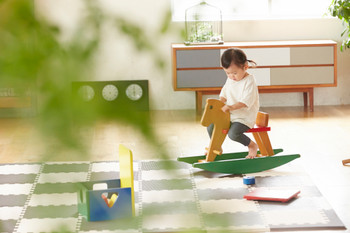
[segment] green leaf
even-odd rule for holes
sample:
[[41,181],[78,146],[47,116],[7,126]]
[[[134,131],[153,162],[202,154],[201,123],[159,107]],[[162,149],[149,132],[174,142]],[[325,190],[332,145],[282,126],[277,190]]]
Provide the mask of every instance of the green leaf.
[[341,34],[342,38],[348,32],[347,36],[348,38],[343,40],[342,44],[340,48],[341,51],[346,50],[344,49],[349,48],[350,44],[350,39],[349,41],[350,33],[350,1],[348,0],[332,0],[332,2],[328,9],[332,16],[336,17],[343,21],[343,23],[346,27],[342,33]]
[[160,29],[160,33],[163,34],[165,34],[169,29],[171,24],[172,14],[170,10],[168,11],[167,11],[163,20],[163,23]]

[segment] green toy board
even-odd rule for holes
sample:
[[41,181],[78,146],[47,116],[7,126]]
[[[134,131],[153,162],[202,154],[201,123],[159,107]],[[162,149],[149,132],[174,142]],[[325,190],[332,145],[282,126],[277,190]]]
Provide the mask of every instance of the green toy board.
[[[220,155],[216,157],[215,161],[211,162],[198,162],[198,160],[205,159],[206,155],[184,157],[180,157],[176,160],[183,162],[189,163],[194,167],[209,171],[221,173],[236,174],[243,174],[259,172],[271,169],[285,164],[301,156],[299,154],[283,155],[278,155],[262,157],[258,157],[253,159],[246,159],[245,157],[249,152],[239,152],[237,153],[229,153]],[[277,149],[273,151],[275,154],[279,153],[283,151],[282,149]]]

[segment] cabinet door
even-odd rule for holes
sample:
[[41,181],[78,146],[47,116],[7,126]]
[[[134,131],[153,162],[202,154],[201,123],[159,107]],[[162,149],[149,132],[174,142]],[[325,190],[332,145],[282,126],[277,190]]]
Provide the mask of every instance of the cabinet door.
[[257,86],[267,86],[271,85],[271,81],[270,78],[271,74],[270,73],[270,68],[252,68],[248,70],[248,73],[252,74],[255,78]]
[[248,48],[244,49],[241,49],[246,53],[247,59],[252,60],[256,62],[258,66],[279,66],[290,65],[290,48]]
[[313,65],[330,64],[334,64],[334,47],[332,46],[325,46],[323,47],[295,47],[291,48],[291,65]]
[[319,67],[301,67],[275,68],[271,68],[271,85],[304,85],[311,84],[309,85],[320,84],[334,84],[334,66],[321,66]]
[[181,70],[177,71],[177,88],[190,88],[211,87],[221,87],[223,86],[225,82],[227,77],[225,73],[222,69],[219,69],[215,70]]
[[213,67],[220,67],[220,50],[218,49],[210,49],[208,50],[177,50],[176,53],[176,68],[194,68]]

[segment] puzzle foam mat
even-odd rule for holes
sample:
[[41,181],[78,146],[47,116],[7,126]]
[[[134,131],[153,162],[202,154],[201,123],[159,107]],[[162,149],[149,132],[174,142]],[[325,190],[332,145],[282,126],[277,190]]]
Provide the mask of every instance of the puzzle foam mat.
[[[174,161],[134,161],[134,168],[136,217],[128,219],[119,219],[110,221],[88,222],[78,214],[77,203],[77,182],[102,180],[119,178],[119,162],[86,162],[19,164],[6,164],[0,165],[0,232],[117,232],[179,232],[183,231],[210,232],[234,231],[239,232],[255,232],[300,230],[345,229],[345,227],[334,211],[305,173],[297,171],[285,165],[279,169],[253,174],[256,178],[256,185],[243,185],[242,176],[212,173],[193,168],[187,164]],[[287,203],[260,201],[248,201],[242,197],[256,187],[275,188],[279,189],[298,188],[301,192],[297,198]]]

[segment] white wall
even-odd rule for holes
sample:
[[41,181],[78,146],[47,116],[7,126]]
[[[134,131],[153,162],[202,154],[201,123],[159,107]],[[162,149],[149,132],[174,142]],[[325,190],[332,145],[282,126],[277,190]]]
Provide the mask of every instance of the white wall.
[[[150,96],[152,104],[150,108],[159,110],[168,109],[195,109],[195,97],[194,92],[175,92],[172,87],[171,66],[171,43],[183,42],[176,29],[183,29],[184,22],[175,22],[171,25],[173,29],[171,33],[166,35],[158,35],[160,25],[159,23],[170,8],[170,0],[130,0],[126,1],[100,0],[104,9],[110,14],[123,17],[139,25],[147,31],[147,37],[152,39],[158,52],[164,57],[167,65],[165,71],[159,71],[154,64],[152,55],[146,52],[135,50],[129,38],[113,30],[109,26],[105,26],[103,44],[96,60],[95,80],[149,79]],[[341,43],[340,33],[343,29],[342,23],[336,19],[309,19],[305,20],[272,20],[250,21],[226,21],[223,25],[225,41],[293,40],[326,39],[331,39]],[[315,88],[315,105],[333,105],[350,104],[350,93],[348,89],[350,85],[350,51],[342,52],[338,51],[338,87]],[[72,29],[80,8],[79,0],[36,0],[37,9],[56,22],[58,22],[68,31]],[[264,94],[260,96],[262,106],[295,106],[303,104],[302,93]]]

